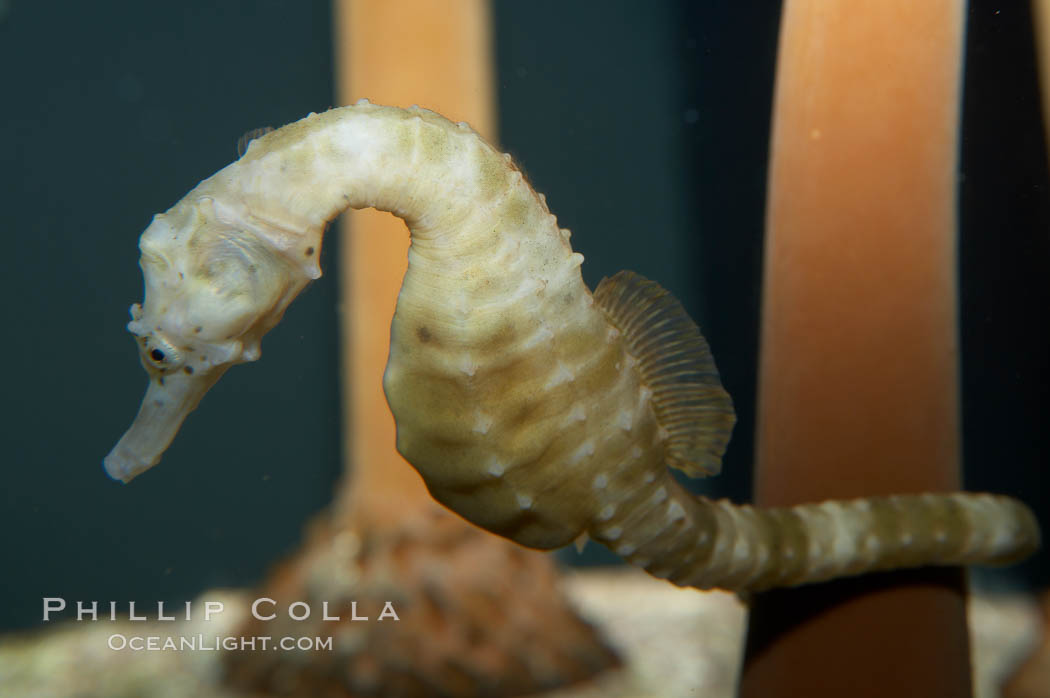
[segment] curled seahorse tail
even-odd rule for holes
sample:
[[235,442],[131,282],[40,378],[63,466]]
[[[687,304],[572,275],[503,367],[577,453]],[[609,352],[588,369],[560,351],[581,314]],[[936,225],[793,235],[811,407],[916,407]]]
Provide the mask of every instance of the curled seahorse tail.
[[[682,586],[758,591],[774,587],[794,586],[882,570],[933,565],[995,565],[1012,563],[1032,553],[1040,544],[1039,528],[1032,510],[1016,499],[999,495],[966,493],[898,495],[766,509],[692,497],[683,491],[677,506],[669,504],[664,511],[681,512],[677,517],[666,516],[662,525],[669,533],[649,540],[675,549],[675,559],[666,556],[654,563],[649,557],[657,547],[632,535],[618,544],[618,551],[653,574]],[[650,524],[636,523],[642,531],[657,529],[656,511],[649,511]],[[691,548],[684,543],[691,538],[695,542]],[[600,533],[594,538],[607,542]]]

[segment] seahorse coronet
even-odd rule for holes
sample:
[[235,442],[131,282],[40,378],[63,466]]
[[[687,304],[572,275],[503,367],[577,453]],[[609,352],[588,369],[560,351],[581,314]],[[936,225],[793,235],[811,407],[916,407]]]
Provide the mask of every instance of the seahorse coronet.
[[278,324],[290,302],[321,272],[318,262],[324,232],[332,219],[346,208],[374,207],[403,217],[412,235],[409,263],[391,326],[391,352],[382,383],[397,425],[397,448],[420,473],[433,497],[471,522],[527,546],[552,549],[589,536],[656,575],[682,585],[752,589],[798,584],[896,566],[1009,562],[1035,549],[1039,535],[1033,514],[1016,500],[988,495],[916,495],[764,510],[691,496],[670,476],[668,465],[693,476],[716,473],[736,417],[705,340],[679,303],[655,283],[626,271],[602,282],[591,295],[579,272],[584,258],[513,161],[468,127],[421,108],[399,109],[362,101],[242,138],[240,158],[204,181],[148,226],[140,241],[146,298],[132,309],[131,328],[150,380],[139,414],[104,463],[109,475],[126,482],[157,463],[189,412],[230,365],[259,358],[261,337]]

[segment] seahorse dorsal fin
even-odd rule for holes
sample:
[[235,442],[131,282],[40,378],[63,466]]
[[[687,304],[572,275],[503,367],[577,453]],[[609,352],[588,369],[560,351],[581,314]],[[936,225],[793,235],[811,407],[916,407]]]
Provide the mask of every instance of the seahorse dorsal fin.
[[717,474],[721,466],[721,458],[729,439],[735,419],[732,401],[723,388],[707,342],[677,299],[656,283],[629,271],[623,271],[602,280],[594,292],[594,299],[624,336],[628,353],[636,359],[643,382],[652,392],[651,403],[660,425],[670,434],[667,444],[667,463],[693,477]]
[[243,157],[248,148],[249,144],[254,140],[261,137],[274,130],[274,128],[269,126],[252,129],[246,132],[237,140],[237,148],[238,158]]

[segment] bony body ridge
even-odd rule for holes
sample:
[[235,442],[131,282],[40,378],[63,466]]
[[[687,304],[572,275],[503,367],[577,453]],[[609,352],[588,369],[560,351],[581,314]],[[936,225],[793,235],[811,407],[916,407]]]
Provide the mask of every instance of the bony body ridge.
[[979,494],[907,495],[765,510],[692,496],[671,477],[668,465],[693,476],[717,474],[735,417],[706,342],[677,301],[655,283],[627,271],[602,281],[592,295],[579,274],[583,258],[513,162],[470,129],[426,110],[385,107],[362,102],[301,120],[250,140],[239,159],[203,182],[148,226],[140,241],[146,298],[132,307],[131,330],[150,381],[138,416],[104,462],[109,475],[126,482],[157,463],[188,414],[230,365],[259,358],[261,337],[276,325],[293,298],[320,273],[319,252],[326,225],[344,209],[375,207],[403,218],[412,235],[408,266],[394,316],[384,390],[397,424],[397,448],[419,472],[436,500],[483,528],[531,547],[549,549],[588,536],[657,576],[694,587],[755,590],[903,566],[1008,562],[1032,552],[1039,540],[1033,513],[1015,499]]

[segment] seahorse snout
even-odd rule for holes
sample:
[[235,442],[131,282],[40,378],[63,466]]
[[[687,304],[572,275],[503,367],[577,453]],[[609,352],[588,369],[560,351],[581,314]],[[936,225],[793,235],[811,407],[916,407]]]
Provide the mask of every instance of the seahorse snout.
[[149,385],[138,412],[132,424],[104,460],[104,468],[111,478],[127,482],[158,463],[162,455],[174,438],[186,417],[197,405],[203,396],[225,372],[228,365],[220,365],[210,371],[191,374],[183,372],[152,375]]

